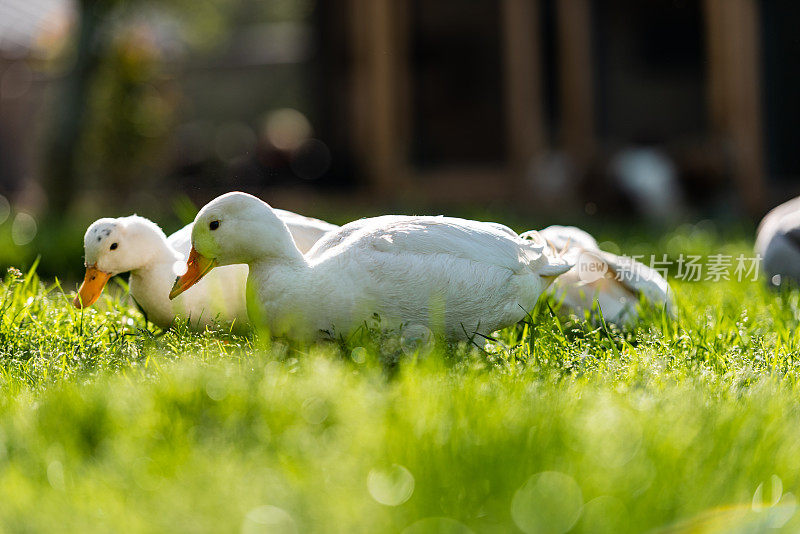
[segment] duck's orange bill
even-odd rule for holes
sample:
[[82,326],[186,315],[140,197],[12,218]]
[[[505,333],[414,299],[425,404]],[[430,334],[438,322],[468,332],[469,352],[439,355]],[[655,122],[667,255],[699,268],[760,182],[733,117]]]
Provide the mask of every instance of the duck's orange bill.
[[188,289],[200,280],[206,274],[217,265],[216,260],[209,259],[198,253],[194,247],[192,247],[187,261],[187,269],[186,273],[177,279],[169,295],[169,299],[173,299],[180,294]]
[[99,270],[93,266],[87,266],[84,280],[79,289],[77,294],[74,299],[73,304],[76,308],[80,308],[89,307],[97,301],[101,294],[106,284],[112,275]]

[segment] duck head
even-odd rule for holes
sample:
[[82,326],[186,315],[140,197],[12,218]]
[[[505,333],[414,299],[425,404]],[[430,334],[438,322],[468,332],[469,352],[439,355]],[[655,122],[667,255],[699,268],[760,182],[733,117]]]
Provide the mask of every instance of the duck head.
[[161,229],[154,223],[136,215],[128,217],[116,218],[103,218],[96,221],[87,229],[84,239],[85,262],[86,270],[85,277],[73,302],[74,306],[78,308],[88,307],[95,303],[100,296],[107,282],[112,276],[140,268],[149,262],[159,245],[163,244],[166,239]]
[[196,283],[212,269],[217,266],[235,264],[248,264],[258,261],[268,261],[272,259],[302,259],[302,255],[297,248],[286,225],[268,204],[253,196],[242,192],[231,192],[216,198],[201,209],[195,219],[192,234],[192,248],[188,259],[186,272],[176,280],[169,297],[173,299]]

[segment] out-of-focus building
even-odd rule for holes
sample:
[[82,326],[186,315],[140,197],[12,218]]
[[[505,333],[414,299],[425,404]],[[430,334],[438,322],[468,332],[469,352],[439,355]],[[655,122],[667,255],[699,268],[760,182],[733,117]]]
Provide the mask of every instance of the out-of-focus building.
[[30,186],[34,175],[40,170],[35,163],[41,154],[37,146],[42,133],[35,125],[35,119],[40,113],[49,79],[41,74],[41,67],[48,59],[48,50],[52,49],[54,43],[63,41],[73,19],[74,11],[71,3],[63,0],[30,0],[19,2],[6,0],[0,2],[0,193],[12,194]]
[[[412,199],[433,203],[497,201],[554,211],[619,208],[622,192],[614,190],[614,160],[625,151],[653,148],[670,161],[684,198],[697,203],[717,203],[757,214],[784,198],[800,193],[800,151],[795,147],[800,119],[800,42],[795,35],[800,19],[800,3],[790,0],[355,0],[334,2],[306,1],[308,15],[300,20],[265,22],[244,1],[217,53],[181,51],[164,55],[171,84],[180,85],[181,101],[173,137],[175,150],[162,179],[228,187],[313,188],[317,186],[349,187],[385,200]],[[7,33],[13,28],[3,17],[25,17],[33,3],[59,0],[0,3],[0,58]],[[0,90],[0,135],[14,143],[23,138],[14,131],[29,125],[8,119],[9,95]],[[30,164],[8,162],[27,151],[19,147],[0,152],[0,181]],[[158,35],[168,35],[174,26],[151,13],[144,23]],[[0,70],[7,73],[17,63],[2,59]],[[220,167],[209,172],[206,165],[215,158]]]
[[548,181],[534,175],[553,166],[541,163],[563,154],[568,162],[563,187],[550,187],[559,206],[577,194],[602,196],[607,185],[607,161],[619,150],[642,144],[660,146],[674,160],[688,197],[707,201],[710,195],[728,197],[732,191],[745,209],[756,214],[782,198],[800,193],[800,150],[796,149],[800,120],[800,74],[796,67],[800,52],[796,29],[800,21],[800,3],[790,0],[476,0],[468,2],[456,0],[350,0],[346,14],[340,17],[351,33],[350,83],[335,99],[352,107],[353,147],[375,184],[390,195],[401,189],[421,190],[438,197],[486,198],[496,196],[534,203],[542,197],[533,185]]

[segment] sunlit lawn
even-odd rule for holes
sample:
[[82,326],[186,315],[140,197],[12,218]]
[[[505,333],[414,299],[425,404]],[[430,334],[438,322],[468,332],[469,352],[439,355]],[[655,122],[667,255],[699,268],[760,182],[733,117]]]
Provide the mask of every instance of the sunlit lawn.
[[[245,338],[216,333],[160,332],[148,326],[118,290],[82,314],[69,305],[70,288],[9,275],[0,289],[0,380],[0,523],[6,531],[145,532],[544,532],[752,532],[800,529],[794,494],[800,489],[800,373],[796,364],[800,346],[798,293],[773,293],[758,282],[675,282],[680,311],[674,322],[652,312],[628,335],[579,320],[554,317],[546,305],[537,310],[536,324],[502,331],[496,343],[440,347],[421,354],[396,336],[376,336],[299,348],[261,337]],[[631,242],[626,251],[705,254],[749,252],[746,240],[722,242],[712,231],[684,228],[646,246]]]

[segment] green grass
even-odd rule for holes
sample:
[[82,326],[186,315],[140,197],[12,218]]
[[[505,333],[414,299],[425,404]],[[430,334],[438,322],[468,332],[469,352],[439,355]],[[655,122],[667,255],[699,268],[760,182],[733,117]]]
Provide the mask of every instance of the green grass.
[[[800,530],[794,495],[800,490],[800,332],[800,294],[771,292],[758,282],[675,283],[679,307],[675,321],[653,311],[630,333],[552,315],[545,304],[537,310],[536,323],[502,331],[496,343],[439,347],[427,355],[412,351],[398,336],[371,334],[349,342],[300,347],[260,337],[235,337],[221,332],[191,333],[180,328],[163,334],[146,325],[118,288],[82,314],[69,305],[69,291],[31,275],[6,278],[0,289],[0,519],[4,531],[159,532],[478,532],[763,532]],[[749,252],[749,242],[739,238],[722,240],[715,230],[688,226],[648,244],[630,238],[623,248],[632,253],[666,251],[669,255]]]

